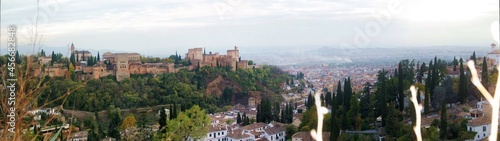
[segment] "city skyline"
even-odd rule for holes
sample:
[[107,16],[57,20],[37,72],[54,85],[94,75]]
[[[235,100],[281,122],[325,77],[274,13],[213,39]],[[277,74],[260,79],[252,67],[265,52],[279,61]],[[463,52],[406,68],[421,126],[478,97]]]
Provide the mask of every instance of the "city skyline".
[[[166,52],[160,54],[173,54],[175,50],[182,50],[195,47],[206,47],[215,52],[222,52],[226,48],[239,45],[243,50],[254,51],[275,51],[289,48],[320,47],[362,48],[369,47],[409,47],[432,46],[472,46],[487,45],[495,42],[491,37],[490,29],[491,23],[498,20],[498,1],[494,0],[478,1],[464,0],[454,1],[446,0],[434,2],[429,0],[421,1],[396,0],[388,1],[383,0],[367,2],[356,1],[336,1],[338,2],[297,0],[291,1],[249,1],[199,0],[190,2],[174,1],[165,2],[152,0],[144,2],[96,1],[49,0],[40,2],[40,9],[38,25],[39,34],[38,39],[42,46],[53,47],[66,47],[72,42],[83,48],[97,50],[105,49],[140,53],[151,52]],[[19,27],[18,35],[20,47],[29,42],[30,35],[27,29],[34,21],[37,13],[36,2],[23,1],[3,1],[1,11],[2,23],[2,34],[4,34],[6,26],[13,24]],[[6,37],[2,36],[2,42],[6,42]]]

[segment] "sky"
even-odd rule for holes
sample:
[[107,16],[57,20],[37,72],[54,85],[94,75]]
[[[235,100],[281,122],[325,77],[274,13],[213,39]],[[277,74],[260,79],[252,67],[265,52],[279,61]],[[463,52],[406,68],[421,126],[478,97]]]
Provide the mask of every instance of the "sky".
[[[179,50],[179,54],[186,53],[188,48],[205,47],[208,51],[219,52],[238,46],[241,52],[267,52],[308,48],[332,47],[347,48],[394,47],[453,46],[488,46],[496,41],[492,38],[491,27],[492,23],[499,20],[499,0],[493,0],[334,0],[188,0],[56,0],[39,0],[37,47],[66,47],[73,42],[77,49],[110,50],[125,52],[136,52],[149,55],[159,55],[172,54]],[[6,48],[7,33],[6,29],[8,25],[16,25],[18,29],[18,46],[27,48],[35,35],[33,31],[37,15],[37,0],[2,0],[1,5],[1,47]]]

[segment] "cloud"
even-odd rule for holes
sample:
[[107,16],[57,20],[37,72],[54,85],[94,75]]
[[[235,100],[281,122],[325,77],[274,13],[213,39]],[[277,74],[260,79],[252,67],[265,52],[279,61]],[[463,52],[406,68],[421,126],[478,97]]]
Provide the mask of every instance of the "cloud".
[[[105,44],[95,42],[97,36],[105,35],[110,40],[98,40],[102,42],[121,42],[120,46],[110,45],[106,48],[120,48],[133,42],[155,43],[155,48],[161,48],[165,46],[223,46],[227,44],[241,44],[249,46],[259,46],[268,45],[273,46],[306,45],[334,45],[339,41],[345,39],[352,40],[355,28],[364,28],[365,24],[373,20],[372,13],[387,9],[387,5],[390,0],[372,0],[368,1],[356,0],[236,0],[149,0],[135,1],[113,0],[88,0],[84,1],[76,0],[45,0],[40,3],[42,15],[47,15],[39,25],[39,32],[44,35],[44,42],[56,44],[62,42],[66,43],[72,40],[97,44]],[[406,11],[399,15],[394,15],[392,25],[383,30],[380,37],[372,39],[378,45],[397,43],[402,45],[415,43],[422,40],[414,32],[426,29],[426,33],[433,35],[442,31],[454,31],[458,29],[464,29],[472,25],[478,25],[478,21],[487,22],[483,19],[472,21],[466,19],[449,27],[436,26],[423,24],[418,20],[418,16],[411,17],[412,13],[423,15],[436,15],[437,18],[430,18],[438,21],[450,14],[460,18],[471,14],[463,11],[461,15],[453,15],[463,9],[472,9],[473,16],[477,17],[498,18],[498,0],[475,1],[471,4],[472,8],[468,7],[470,0],[457,0],[463,5],[452,8],[446,4],[431,5],[434,3],[423,4],[415,8],[409,0],[400,0]],[[32,18],[36,13],[36,2],[29,0],[20,0],[16,1],[2,1],[2,25],[15,24],[21,27],[31,27]],[[427,6],[434,6],[437,11],[446,11],[441,13],[425,12]],[[442,38],[457,39],[458,34],[441,34]],[[56,12],[51,13],[43,12],[56,4]],[[125,41],[122,39],[133,39],[140,35],[142,39]],[[400,41],[392,41],[395,37],[399,37],[405,35]],[[479,29],[475,29],[473,34],[482,34]],[[480,39],[470,39],[476,42]],[[5,36],[0,40],[5,41]],[[435,42],[440,42],[437,38]]]

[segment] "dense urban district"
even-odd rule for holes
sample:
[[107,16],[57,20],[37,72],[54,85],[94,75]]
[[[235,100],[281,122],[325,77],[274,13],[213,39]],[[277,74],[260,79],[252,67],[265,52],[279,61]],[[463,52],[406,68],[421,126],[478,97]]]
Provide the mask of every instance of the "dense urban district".
[[[149,57],[134,53],[89,52],[84,50],[79,50],[72,44],[68,55],[41,50],[33,55],[15,54],[17,85],[15,130],[11,128],[11,118],[7,116],[9,112],[7,78],[11,77],[8,72],[9,55],[0,56],[0,61],[2,80],[2,103],[0,131],[0,140],[19,140],[120,141],[164,140],[217,141],[313,141],[310,131],[317,128],[318,122],[323,124],[323,140],[337,141],[352,140],[352,141],[385,140],[411,141],[417,139],[412,128],[416,124],[415,113],[421,113],[422,117],[421,127],[423,140],[483,140],[496,133],[491,133],[492,107],[471,82],[471,73],[466,65],[468,61],[473,61],[479,73],[482,84],[492,93],[495,89],[498,73],[495,67],[499,61],[500,50],[494,50],[488,54],[478,55],[472,51],[470,58],[457,57],[452,60],[443,60],[437,56],[431,60],[402,60],[391,65],[367,65],[331,66],[327,64],[304,66],[284,66],[258,65],[251,60],[243,60],[236,46],[225,54],[213,53],[203,48],[193,48],[183,55],[175,54],[167,58]],[[411,102],[409,88],[413,85],[418,88],[417,101],[423,105],[423,110],[415,112]],[[323,121],[318,121],[315,103],[317,100],[330,111],[325,116]],[[313,99],[314,93],[321,93],[320,99]]]

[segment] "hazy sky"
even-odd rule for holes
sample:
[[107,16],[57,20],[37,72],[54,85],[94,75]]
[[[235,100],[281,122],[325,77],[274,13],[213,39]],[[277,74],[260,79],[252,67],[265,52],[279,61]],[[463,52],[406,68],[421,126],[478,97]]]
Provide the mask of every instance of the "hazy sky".
[[[125,0],[40,0],[40,13],[38,27],[43,46],[64,47],[73,42],[78,49],[117,50],[150,54],[172,54],[177,50],[184,54],[188,48],[205,47],[209,50],[221,52],[236,45],[243,51],[249,52],[304,47],[316,48],[325,46],[360,47],[408,47],[449,45],[470,46],[487,46],[494,42],[490,30],[492,22],[499,20],[499,0],[383,0],[335,0],[197,0],[137,0],[133,1]],[[29,43],[30,30],[35,20],[37,8],[36,0],[1,0],[2,49],[5,47],[7,25],[14,24],[19,27],[18,36],[21,44]]]

